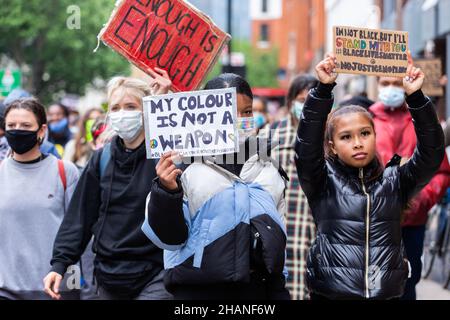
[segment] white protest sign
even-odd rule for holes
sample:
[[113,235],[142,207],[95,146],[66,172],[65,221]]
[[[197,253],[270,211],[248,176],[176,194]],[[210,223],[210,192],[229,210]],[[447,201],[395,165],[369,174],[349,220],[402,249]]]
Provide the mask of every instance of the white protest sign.
[[236,88],[227,88],[225,89],[184,92],[157,96],[151,96],[143,98],[144,106],[144,115],[146,142],[147,158],[152,159],[160,158],[165,153],[175,149],[185,157],[194,156],[207,156],[239,152],[238,135],[236,122],[237,116]]

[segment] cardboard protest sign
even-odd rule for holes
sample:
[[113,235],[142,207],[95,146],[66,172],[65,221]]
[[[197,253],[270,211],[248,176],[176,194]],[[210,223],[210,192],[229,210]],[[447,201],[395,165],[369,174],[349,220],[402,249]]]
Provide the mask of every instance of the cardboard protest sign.
[[346,73],[370,75],[398,77],[402,77],[406,75],[407,68],[408,36],[407,32],[368,29],[342,26],[333,26],[334,50],[337,60],[336,72],[341,73]]
[[236,126],[237,111],[236,88],[231,88],[215,90],[208,90],[144,97],[144,112],[147,158],[152,159],[159,158],[165,153],[172,150],[176,150],[186,157],[191,156],[206,156],[239,152],[237,125]]
[[155,66],[167,71],[172,81],[174,91],[189,91],[197,89],[201,84],[203,80],[215,63],[223,47],[227,44],[231,37],[216,26],[208,17],[186,1],[180,0],[120,0],[116,6],[109,21],[99,34],[99,38],[107,45],[122,55],[146,73]]
[[421,68],[425,75],[425,80],[423,85],[422,90],[426,95],[439,97],[444,95],[443,87],[439,83],[442,76],[442,64],[440,59],[418,59],[414,61],[415,66]]

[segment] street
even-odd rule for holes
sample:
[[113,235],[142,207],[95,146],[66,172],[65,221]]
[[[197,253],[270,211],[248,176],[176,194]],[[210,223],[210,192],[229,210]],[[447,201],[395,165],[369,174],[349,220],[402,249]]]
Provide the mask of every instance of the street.
[[449,270],[447,272],[443,272],[443,260],[437,257],[434,263],[432,272],[427,279],[421,279],[417,287],[417,300],[450,300],[450,288],[444,289],[443,284],[448,274]]
[[450,300],[450,290],[446,290],[442,288],[442,285],[434,281],[426,279],[422,279],[417,287],[417,300]]

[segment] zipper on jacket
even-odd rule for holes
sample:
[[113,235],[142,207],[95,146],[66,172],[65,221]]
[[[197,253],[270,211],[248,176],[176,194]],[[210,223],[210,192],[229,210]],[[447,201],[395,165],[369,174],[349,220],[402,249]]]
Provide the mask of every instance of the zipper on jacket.
[[257,248],[257,244],[260,237],[259,231],[258,233],[257,231],[254,235],[255,238],[253,244],[253,249],[256,249]]
[[364,182],[364,175],[363,168],[359,168],[359,176],[362,185],[363,191],[367,198],[366,215],[366,219],[365,226],[366,224],[365,237],[365,252],[366,250],[365,257],[365,296],[368,300],[370,298],[369,289],[369,235],[370,225],[369,227],[370,219],[370,195],[367,193],[366,188]]

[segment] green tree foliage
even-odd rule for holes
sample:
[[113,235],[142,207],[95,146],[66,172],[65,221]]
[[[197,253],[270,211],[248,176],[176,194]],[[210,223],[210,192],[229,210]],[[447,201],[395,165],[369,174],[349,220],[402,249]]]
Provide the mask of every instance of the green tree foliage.
[[113,10],[115,1],[109,0],[12,0],[4,1],[0,7],[0,52],[16,62],[24,70],[30,70],[25,75],[26,82],[24,86],[45,101],[49,101],[52,94],[61,91],[79,94],[83,94],[86,86],[96,78],[106,79],[116,74],[129,74],[129,63],[115,52],[102,45],[96,54],[92,51],[97,45],[97,35]]
[[279,66],[278,57],[278,50],[275,48],[263,50],[251,46],[251,44],[247,41],[236,41],[233,45],[233,51],[238,52],[243,52],[246,58],[247,74],[247,79],[252,87],[279,87],[277,76]]
[[[243,40],[233,40],[232,47],[233,52],[241,52],[245,55],[247,71],[247,79],[252,87],[272,87],[276,88],[280,86],[277,79],[278,67],[278,50],[275,48],[263,50],[252,47],[250,42]],[[217,63],[208,76],[207,80],[209,80],[221,73],[221,64]]]

